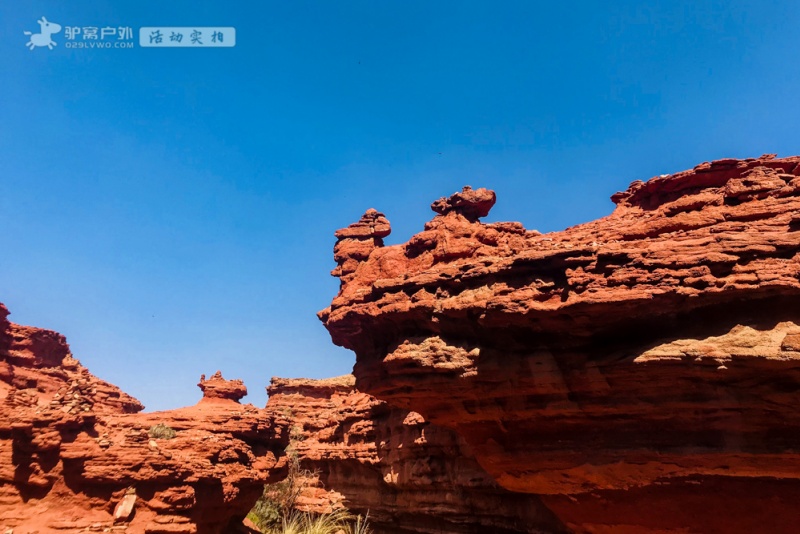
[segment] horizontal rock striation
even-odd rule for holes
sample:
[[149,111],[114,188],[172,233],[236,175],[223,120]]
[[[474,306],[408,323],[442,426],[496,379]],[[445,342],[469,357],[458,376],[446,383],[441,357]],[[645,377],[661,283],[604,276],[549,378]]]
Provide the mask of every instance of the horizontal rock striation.
[[349,268],[330,307],[319,314],[336,344],[355,350],[357,387],[398,408],[418,412],[430,423],[456,431],[481,465],[504,489],[538,495],[570,529],[580,532],[794,532],[788,513],[800,489],[800,414],[792,408],[800,398],[800,157],[780,158],[770,155],[755,159],[714,161],[684,172],[636,183],[612,197],[617,207],[608,217],[549,234],[528,231],[517,223],[480,223],[495,200],[490,190],[470,188],[432,204],[437,215],[404,245],[376,246]]
[[291,448],[297,453],[302,468],[313,473],[297,503],[300,509],[320,513],[342,506],[355,513],[368,514],[371,526],[378,533],[493,533],[567,532],[536,495],[509,492],[499,487],[473,459],[466,443],[452,431],[432,425],[417,413],[395,408],[355,389],[353,376],[349,375],[335,379],[317,380],[272,378],[267,409],[281,415],[292,436]]
[[219,373],[201,383],[206,397],[195,406],[166,412],[138,413],[143,405],[115,387],[94,377],[73,357],[63,336],[51,331],[16,325],[7,321],[8,310],[0,304],[0,528],[18,533],[63,533],[92,531],[175,534],[214,533],[228,531],[240,523],[261,493],[264,483],[283,473],[280,463],[289,435],[263,410],[236,402],[246,391],[240,381],[225,381]]

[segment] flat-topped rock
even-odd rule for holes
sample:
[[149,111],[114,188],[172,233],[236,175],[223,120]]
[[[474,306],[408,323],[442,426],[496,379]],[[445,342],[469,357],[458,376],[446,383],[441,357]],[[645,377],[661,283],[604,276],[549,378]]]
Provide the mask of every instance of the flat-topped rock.
[[241,399],[247,395],[247,388],[240,379],[230,380],[223,379],[221,372],[218,371],[207,380],[203,374],[198,385],[203,393],[203,400],[228,400],[238,403]]

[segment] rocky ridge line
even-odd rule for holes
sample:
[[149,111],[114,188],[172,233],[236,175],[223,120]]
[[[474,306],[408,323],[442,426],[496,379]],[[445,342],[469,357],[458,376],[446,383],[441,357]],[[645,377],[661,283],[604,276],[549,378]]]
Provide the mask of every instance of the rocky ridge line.
[[163,412],[139,413],[143,405],[113,386],[91,375],[71,354],[64,337],[52,331],[16,325],[7,321],[8,310],[0,304],[0,527],[19,533],[127,532],[131,534],[214,534],[238,528],[262,491],[263,485],[283,476],[283,456],[289,435],[267,411],[237,402],[246,392],[241,381],[226,381],[219,372],[200,384],[205,397],[195,406]]

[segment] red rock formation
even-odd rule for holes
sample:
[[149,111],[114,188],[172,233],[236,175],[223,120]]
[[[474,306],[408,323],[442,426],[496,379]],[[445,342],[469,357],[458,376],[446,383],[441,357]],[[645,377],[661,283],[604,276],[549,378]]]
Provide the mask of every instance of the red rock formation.
[[566,525],[578,532],[794,532],[793,501],[800,493],[800,416],[794,408],[800,392],[800,157],[778,159],[770,155],[755,159],[714,161],[677,174],[635,183],[612,197],[617,206],[612,215],[559,232],[539,236],[515,223],[479,223],[495,198],[488,192],[466,190],[431,206],[439,214],[404,245],[374,248],[356,265],[351,263],[338,295],[320,316],[336,344],[355,350],[357,387],[399,408],[419,412],[430,422],[456,431],[469,445],[480,465],[509,491],[538,494]]
[[217,371],[210,379],[206,380],[205,375],[202,375],[198,386],[203,391],[203,398],[200,400],[206,402],[218,400],[221,401],[233,401],[238,403],[243,397],[247,395],[247,390],[244,384],[241,380],[225,380],[222,376],[221,372]]
[[64,336],[52,331],[9,323],[7,317],[9,313],[6,307],[0,303],[0,383],[0,397],[7,404],[22,406],[42,404],[45,399],[49,400],[48,409],[72,415],[86,412],[101,413],[134,413],[144,409],[139,401],[122,392],[116,387],[93,376],[72,357]]
[[337,242],[334,248],[334,258],[339,266],[332,271],[332,275],[340,278],[343,282],[350,279],[352,274],[361,262],[368,258],[373,249],[384,246],[382,238],[388,236],[391,230],[389,222],[384,215],[373,209],[368,209],[358,222],[336,232]]
[[0,527],[19,533],[34,532],[123,531],[133,533],[218,533],[241,521],[261,493],[264,483],[281,471],[275,466],[289,438],[264,410],[236,402],[246,391],[240,381],[225,381],[219,373],[200,383],[206,396],[196,406],[165,412],[137,413],[143,405],[115,387],[94,377],[73,358],[63,336],[51,331],[15,325],[6,320],[8,311],[0,304]]
[[273,378],[268,390],[270,396],[267,409],[281,415],[283,425],[291,428],[292,447],[297,453],[303,468],[316,473],[298,500],[298,508],[319,513],[330,512],[334,507],[343,506],[354,513],[369,514],[371,526],[378,532],[470,533],[565,532],[564,528],[536,495],[513,493],[499,487],[475,462],[466,443],[452,431],[432,425],[417,413],[392,408],[384,402],[354,389],[354,377],[348,376],[328,380],[283,379]]

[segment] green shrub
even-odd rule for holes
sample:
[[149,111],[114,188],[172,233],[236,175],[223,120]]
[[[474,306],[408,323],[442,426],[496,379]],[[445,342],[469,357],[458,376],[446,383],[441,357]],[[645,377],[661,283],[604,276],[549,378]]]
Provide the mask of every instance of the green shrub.
[[[346,534],[373,534],[369,528],[367,519],[360,516],[354,518],[345,510],[340,509],[327,514],[314,514],[294,510],[280,521],[271,527],[259,527],[264,534],[338,534],[342,532]],[[248,517],[253,521],[253,511]]]
[[313,476],[314,474],[306,470],[301,469],[298,455],[291,445],[287,447],[288,470],[286,478],[279,482],[265,485],[261,498],[255,504],[248,517],[263,532],[275,532],[280,525],[287,520],[292,513],[297,499],[303,490],[303,480]]
[[283,481],[265,486],[261,497],[247,516],[264,534],[336,534],[343,530],[345,534],[371,534],[366,518],[352,516],[345,510],[340,509],[328,514],[312,514],[295,510],[296,501],[305,487],[306,481],[316,479],[316,473],[301,468],[299,458],[291,444],[287,449],[288,465],[287,477]]
[[346,511],[340,509],[328,514],[321,514],[317,515],[301,512],[295,512],[282,522],[281,529],[275,534],[337,534],[342,531],[346,534],[371,534],[366,521],[359,516],[356,520]]
[[153,426],[149,429],[149,434],[151,438],[158,439],[173,439],[176,435],[176,431],[167,425],[160,423]]

